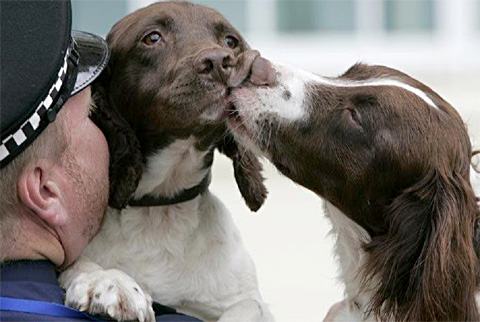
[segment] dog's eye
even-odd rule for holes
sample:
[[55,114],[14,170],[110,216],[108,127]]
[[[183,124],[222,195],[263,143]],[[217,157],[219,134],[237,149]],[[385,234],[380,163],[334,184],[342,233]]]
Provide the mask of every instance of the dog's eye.
[[157,31],[154,31],[149,33],[142,38],[142,42],[147,45],[150,46],[154,45],[160,41],[162,40],[162,38],[161,34]]
[[239,44],[239,40],[236,37],[232,36],[226,36],[224,40],[225,45],[231,49],[235,49],[238,45]]

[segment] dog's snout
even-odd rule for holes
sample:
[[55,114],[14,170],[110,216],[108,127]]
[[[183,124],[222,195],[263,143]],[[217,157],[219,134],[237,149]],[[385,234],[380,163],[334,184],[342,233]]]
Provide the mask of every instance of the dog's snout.
[[204,50],[197,58],[195,63],[195,67],[198,74],[208,77],[210,77],[214,80],[219,82],[226,83],[230,75],[235,62],[233,55],[229,51],[219,48],[215,49]]

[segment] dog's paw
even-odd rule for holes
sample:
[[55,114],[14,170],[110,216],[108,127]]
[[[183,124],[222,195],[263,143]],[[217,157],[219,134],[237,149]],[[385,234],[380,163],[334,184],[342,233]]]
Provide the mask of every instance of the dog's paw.
[[152,299],[150,295],[144,292],[138,284],[128,275],[116,269],[100,270],[87,273],[81,273],[74,279],[66,291],[66,298],[65,303],[70,307],[93,314],[106,315],[118,321],[133,320],[137,320],[141,322],[146,322],[155,321],[154,312],[152,308]]

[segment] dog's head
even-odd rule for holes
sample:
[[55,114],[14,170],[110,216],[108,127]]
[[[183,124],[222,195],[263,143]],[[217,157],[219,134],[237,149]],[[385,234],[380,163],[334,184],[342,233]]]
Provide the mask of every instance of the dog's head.
[[[143,160],[177,140],[194,136],[198,142],[198,149],[208,150],[216,144],[234,161],[236,178],[243,196],[252,210],[258,209],[267,195],[260,172],[261,165],[252,153],[241,150],[225,129],[224,120],[228,91],[239,84],[248,76],[258,52],[251,50],[240,34],[221,14],[210,8],[185,2],[162,2],[145,7],[127,16],[114,25],[107,38],[111,51],[111,59],[107,70],[98,84],[107,96],[105,108],[117,110],[122,117],[128,121],[138,139],[141,154]],[[119,188],[116,196],[110,197],[122,202],[113,206],[121,206],[133,191]],[[125,171],[124,166],[111,170],[111,177],[118,176]],[[117,187],[133,187],[131,178],[122,183],[117,181]]]
[[249,72],[251,63],[258,54],[250,49],[239,33],[215,10],[185,2],[164,2],[154,4],[133,13],[119,21],[108,34],[107,40],[112,52],[111,58],[108,89],[111,99],[133,126],[141,142],[145,142],[145,155],[156,149],[164,142],[150,139],[152,132],[158,135],[162,134],[164,140],[173,135],[189,136],[207,123],[215,123],[221,119],[226,100],[227,91],[235,77],[245,78]]
[[282,67],[274,67],[277,75],[277,85],[272,87],[246,86],[232,91],[232,100],[236,109],[228,123],[237,138],[245,144],[263,152],[283,174],[327,199],[370,234],[371,242],[364,246],[369,255],[363,273],[364,282],[375,289],[370,309],[382,320],[474,320],[478,318],[474,295],[477,284],[478,267],[474,244],[475,226],[479,213],[472,187],[469,180],[471,148],[468,134],[460,117],[452,107],[429,88],[404,74],[387,67],[356,65],[340,78],[325,78]]

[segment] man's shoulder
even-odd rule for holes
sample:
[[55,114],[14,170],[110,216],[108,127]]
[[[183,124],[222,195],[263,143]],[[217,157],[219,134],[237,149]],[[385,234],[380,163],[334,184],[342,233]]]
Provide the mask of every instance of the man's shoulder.
[[[24,322],[30,321],[41,322],[45,321],[52,322],[72,322],[89,321],[93,321],[86,319],[72,319],[61,317],[55,317],[43,315],[31,314],[24,313],[20,312],[6,311],[0,311],[0,321],[5,322]],[[167,315],[156,316],[156,322],[201,322],[198,319],[191,317],[179,314],[167,314]],[[97,321],[103,321],[100,317]]]
[[[54,309],[58,314],[58,310],[64,312],[63,306],[65,293],[58,283],[55,266],[51,263],[47,261],[17,261],[15,262],[4,263],[0,265],[0,293],[2,297],[17,299],[20,301],[34,301],[34,305],[52,304],[57,307],[51,307],[47,310]],[[15,303],[17,311],[10,310],[0,311],[0,321],[13,321],[17,322],[24,321],[50,321],[54,322],[59,321],[65,322],[76,321],[90,321],[87,316],[82,320],[82,316],[74,318],[68,317],[61,317],[37,314],[38,313],[45,313],[45,311],[33,310],[37,313],[28,313],[24,312],[25,303]],[[200,320],[177,313],[174,309],[155,303],[156,322],[199,322]],[[103,320],[99,317],[95,317],[98,322]]]
[[201,322],[201,320],[188,316],[180,314],[168,314],[166,315],[156,316],[156,322]]
[[[21,312],[7,311],[0,311],[0,321],[5,322],[21,322],[26,321],[24,322],[30,321],[41,322],[45,321],[52,322],[78,322],[82,320],[78,319],[71,319],[63,317],[57,317],[35,314]],[[85,321],[92,321],[90,320],[84,320]]]

